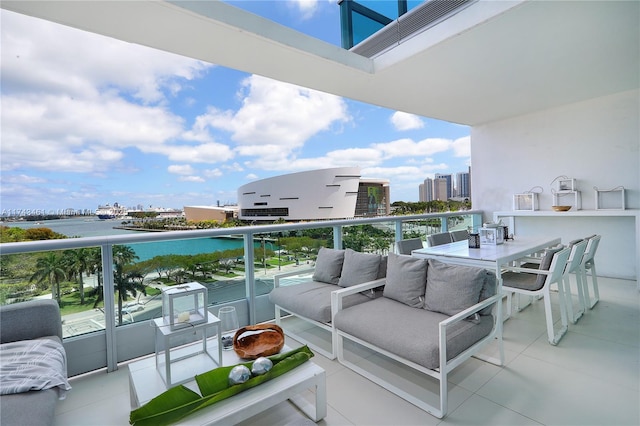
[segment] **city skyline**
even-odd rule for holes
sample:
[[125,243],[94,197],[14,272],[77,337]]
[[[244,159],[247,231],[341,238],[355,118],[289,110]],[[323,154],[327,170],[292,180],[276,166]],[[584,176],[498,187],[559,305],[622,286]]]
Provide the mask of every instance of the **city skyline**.
[[[237,187],[256,180],[289,173],[328,167],[359,166],[365,178],[382,178],[390,180],[391,201],[419,201],[415,190],[426,177],[468,168],[470,128],[370,105],[89,33],[2,10],[0,16],[2,23],[2,82],[1,209],[62,210],[69,208],[95,210],[102,203],[180,208],[187,206],[237,203]],[[332,1],[230,2],[233,4],[333,44],[340,45],[339,9]]]

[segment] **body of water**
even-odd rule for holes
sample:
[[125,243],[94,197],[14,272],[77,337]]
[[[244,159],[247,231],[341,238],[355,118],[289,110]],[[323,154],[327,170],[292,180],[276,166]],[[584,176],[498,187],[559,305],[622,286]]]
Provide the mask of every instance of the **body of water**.
[[[243,248],[243,239],[213,238],[197,239],[132,244],[128,245],[135,251],[140,261],[148,260],[156,256],[172,254],[183,255],[191,255],[239,248]],[[114,229],[114,226],[118,226],[123,222],[119,220],[100,220],[96,218],[83,217],[70,219],[48,220],[37,222],[7,222],[3,224],[10,227],[18,227],[26,229],[43,227],[48,228],[55,232],[71,237],[91,237],[134,233],[142,231],[134,231],[118,229]]]

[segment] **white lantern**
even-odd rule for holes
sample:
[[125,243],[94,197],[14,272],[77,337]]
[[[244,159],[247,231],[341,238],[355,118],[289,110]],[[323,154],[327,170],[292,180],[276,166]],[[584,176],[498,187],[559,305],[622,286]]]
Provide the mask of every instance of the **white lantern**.
[[171,330],[174,330],[197,324],[208,322],[208,311],[206,308],[208,301],[207,288],[199,283],[195,282],[178,285],[164,289],[162,293],[162,311],[164,324],[169,325]]

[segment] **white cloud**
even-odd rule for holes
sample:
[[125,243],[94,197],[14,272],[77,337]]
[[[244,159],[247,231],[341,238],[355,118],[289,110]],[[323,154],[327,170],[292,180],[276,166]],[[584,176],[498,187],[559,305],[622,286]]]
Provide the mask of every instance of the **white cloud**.
[[184,84],[200,76],[211,66],[202,62],[93,34],[3,10],[1,34],[2,42],[2,167],[4,171],[25,168],[36,170],[98,174],[126,167],[125,149],[134,148],[142,152],[163,154],[173,161],[223,161],[233,156],[231,150],[210,140],[201,141],[202,145],[184,149],[173,142],[185,133],[183,120],[166,109],[167,100],[181,90]]
[[452,140],[441,138],[428,138],[423,140],[416,142],[411,139],[401,139],[385,143],[377,143],[372,145],[373,148],[381,151],[386,159],[401,157],[407,157],[430,156],[440,152],[444,152],[450,149],[452,144]]
[[470,148],[470,136],[465,136],[454,141],[452,145],[453,150],[456,157],[471,157]]
[[223,172],[219,169],[215,168],[217,169],[208,169],[203,171],[204,176],[208,178],[217,178],[223,176]]
[[291,4],[295,9],[299,11],[301,15],[301,19],[307,20],[313,17],[318,8],[318,0],[290,0],[289,4]]
[[194,168],[190,165],[170,165],[168,168],[168,172],[173,174],[186,175],[190,175],[194,173]]
[[[205,117],[199,118],[201,124],[231,132],[231,138],[241,146],[280,146],[288,152],[300,147],[313,136],[320,132],[329,130],[335,125],[340,125],[350,120],[345,103],[340,97],[253,75],[243,81],[242,89],[239,94],[242,99],[242,107],[235,112],[210,109]],[[251,155],[249,151],[244,150],[242,155]]]
[[205,179],[201,178],[203,177],[195,176],[181,176],[178,181],[185,182],[201,183],[205,182]]
[[424,127],[424,123],[420,117],[416,115],[408,113],[398,111],[393,113],[390,120],[396,130],[402,131],[419,129]]

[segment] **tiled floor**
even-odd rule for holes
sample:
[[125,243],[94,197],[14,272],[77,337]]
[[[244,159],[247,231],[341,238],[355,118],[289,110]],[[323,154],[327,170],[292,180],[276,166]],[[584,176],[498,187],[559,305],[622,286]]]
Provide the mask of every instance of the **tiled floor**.
[[[543,306],[540,300],[504,323],[506,365],[502,368],[474,359],[467,361],[450,376],[448,416],[443,419],[435,418],[333,361],[318,355],[311,360],[327,370],[328,416],[318,424],[334,425],[640,425],[640,295],[634,281],[599,278],[601,301],[575,325],[570,325],[569,332],[555,348],[546,341]],[[117,372],[89,374],[72,380],[73,389],[65,400],[58,403],[56,425],[127,425],[130,408],[127,369],[124,364]],[[380,368],[400,378],[403,384],[435,400],[437,388],[435,381],[400,369],[389,361],[373,355],[361,360],[372,368]],[[243,422],[244,426],[294,424],[304,417],[291,403],[285,402],[262,414]],[[297,342],[288,341],[291,347]]]

